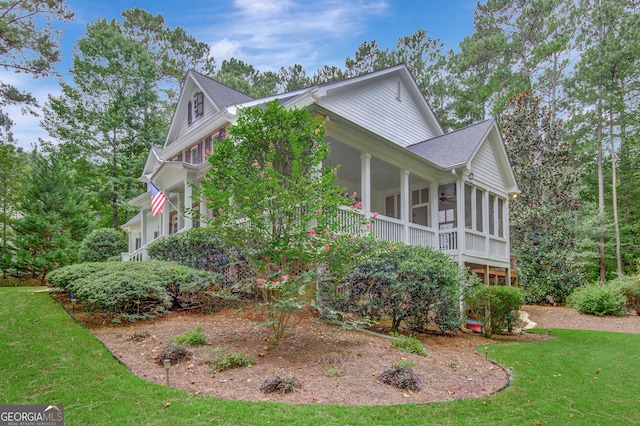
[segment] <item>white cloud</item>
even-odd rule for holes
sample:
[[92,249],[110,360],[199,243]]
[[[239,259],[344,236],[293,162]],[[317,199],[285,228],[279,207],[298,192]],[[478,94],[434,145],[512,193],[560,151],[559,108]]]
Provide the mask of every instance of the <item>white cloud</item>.
[[[209,31],[201,33],[204,40],[209,39],[212,54],[218,63],[233,56],[252,65],[261,71],[277,71],[280,67],[300,64],[311,74],[326,63],[335,62],[342,64],[346,56],[335,46],[347,42],[352,43],[365,31],[368,19],[380,17],[390,6],[382,0],[339,1],[333,0],[317,1],[312,3],[288,1],[268,0],[255,1],[249,0],[235,0],[231,11],[218,15],[215,26],[209,27]],[[317,62],[321,56],[323,63]]]

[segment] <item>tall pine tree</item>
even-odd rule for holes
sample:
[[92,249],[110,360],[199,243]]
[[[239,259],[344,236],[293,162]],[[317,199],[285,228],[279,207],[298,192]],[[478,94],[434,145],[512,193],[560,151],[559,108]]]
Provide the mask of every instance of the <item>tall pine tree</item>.
[[57,152],[52,151],[46,156],[35,150],[31,153],[32,173],[25,187],[25,194],[20,209],[23,215],[15,224],[16,268],[40,278],[43,282],[47,273],[55,268],[76,262],[79,244],[91,229],[92,223],[84,191],[74,185],[73,175],[66,169]]

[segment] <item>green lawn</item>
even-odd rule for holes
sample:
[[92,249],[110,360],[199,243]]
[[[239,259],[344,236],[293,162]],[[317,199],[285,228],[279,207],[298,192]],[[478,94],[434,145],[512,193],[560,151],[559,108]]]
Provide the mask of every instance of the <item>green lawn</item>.
[[263,424],[314,425],[533,425],[537,424],[616,425],[640,424],[640,336],[614,333],[554,330],[559,338],[533,343],[509,343],[490,345],[489,356],[510,369],[514,380],[506,390],[492,397],[426,405],[347,407],[331,405],[290,405],[273,403],[228,401],[195,395],[150,383],[138,378],[112,357],[103,345],[87,330],[73,321],[59,305],[44,292],[34,292],[34,287],[0,288],[0,404],[64,404],[66,425],[259,425]]

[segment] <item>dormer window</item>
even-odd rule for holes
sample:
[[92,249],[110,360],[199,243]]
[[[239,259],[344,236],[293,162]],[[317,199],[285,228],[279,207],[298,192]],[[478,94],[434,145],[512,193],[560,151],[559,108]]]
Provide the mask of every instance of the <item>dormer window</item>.
[[193,99],[188,102],[188,122],[190,125],[194,118],[198,118],[204,114],[204,99],[203,92],[198,92],[194,94]]

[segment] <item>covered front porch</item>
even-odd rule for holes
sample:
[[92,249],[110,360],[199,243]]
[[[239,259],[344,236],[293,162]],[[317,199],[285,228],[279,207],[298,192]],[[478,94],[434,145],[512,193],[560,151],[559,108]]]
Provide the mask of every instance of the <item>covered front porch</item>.
[[147,181],[153,181],[168,199],[164,206],[164,211],[155,217],[151,214],[151,195],[147,187],[146,192],[131,200],[130,204],[140,208],[140,212],[122,227],[129,234],[129,245],[127,253],[122,253],[122,261],[137,260],[148,260],[147,247],[153,241],[164,236],[184,231],[199,226],[201,217],[206,217],[207,213],[206,203],[194,201],[194,190],[203,171],[205,164],[195,165],[179,161],[166,161],[150,176],[146,177]]
[[[403,159],[394,158],[393,164],[386,160],[387,156],[376,154],[368,150],[361,150],[337,140],[331,139],[331,149],[327,163],[332,166],[339,165],[336,184],[357,195],[360,216],[367,217],[376,216],[373,225],[374,235],[380,239],[436,248],[455,258],[461,266],[475,265],[476,270],[489,268],[493,277],[502,270],[507,277],[512,274],[511,270],[508,237],[508,198],[492,192],[482,184],[474,182],[473,173],[467,169],[439,170],[421,161],[414,163],[410,155]],[[395,165],[404,163],[406,168]]]

